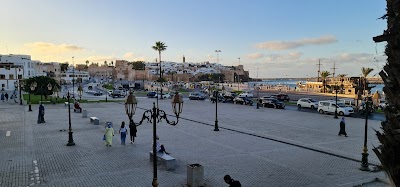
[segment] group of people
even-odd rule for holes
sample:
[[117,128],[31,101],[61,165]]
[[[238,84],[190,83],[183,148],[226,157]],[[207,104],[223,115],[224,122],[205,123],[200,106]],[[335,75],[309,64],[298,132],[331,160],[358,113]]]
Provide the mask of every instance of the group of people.
[[[1,93],[0,98],[2,101],[2,102],[7,101],[8,101],[9,97],[9,95],[6,91],[6,93]],[[16,100],[17,97],[15,92],[11,95],[10,99],[14,99],[14,102],[17,103],[18,103]]]
[[[105,130],[104,141],[105,139],[106,146],[112,146],[112,142],[114,134],[114,130],[111,122],[108,122]],[[123,121],[118,131],[119,135],[120,133],[121,145],[125,145],[126,143],[126,137],[128,134],[128,130],[125,125],[125,122]],[[129,131],[130,136],[131,144],[134,144],[135,139],[137,131],[136,125],[132,122],[131,122],[129,126]]]

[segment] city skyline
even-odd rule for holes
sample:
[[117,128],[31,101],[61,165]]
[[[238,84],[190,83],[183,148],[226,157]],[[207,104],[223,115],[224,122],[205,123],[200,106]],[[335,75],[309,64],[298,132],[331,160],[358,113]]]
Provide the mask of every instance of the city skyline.
[[[346,74],[350,76],[360,76],[362,67],[370,67],[375,69],[369,76],[375,76],[386,62],[384,54],[384,43],[376,44],[372,41],[372,37],[382,33],[386,24],[386,20],[377,20],[385,13],[385,1],[366,1],[357,0],[344,3],[306,0],[299,2],[287,1],[254,1],[250,2],[232,1],[219,1],[183,2],[174,0],[166,2],[148,1],[120,1],[116,2],[98,1],[57,1],[43,0],[36,2],[25,0],[16,1],[6,0],[2,2],[6,9],[0,13],[0,23],[3,27],[0,31],[0,54],[24,54],[31,55],[33,60],[63,62],[72,62],[73,55],[75,64],[84,64],[86,60],[100,64],[121,59],[130,61],[139,60],[154,62],[159,53],[151,48],[158,41],[166,42],[167,50],[162,52],[162,61],[181,62],[184,55],[187,62],[202,62],[219,63],[228,66],[244,65],[246,71],[250,71],[250,77],[269,78],[296,77],[317,77],[318,68],[317,63],[321,61],[321,71],[333,71],[333,63],[337,69],[335,74]],[[222,50],[218,54],[218,60],[216,50]]]

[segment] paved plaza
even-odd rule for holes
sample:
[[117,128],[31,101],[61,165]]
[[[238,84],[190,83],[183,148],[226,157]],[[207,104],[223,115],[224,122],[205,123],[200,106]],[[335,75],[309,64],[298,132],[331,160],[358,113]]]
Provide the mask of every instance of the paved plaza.
[[[389,186],[383,182],[375,181],[376,178],[386,181],[384,172],[364,172],[359,170],[364,136],[365,119],[346,118],[346,129],[349,137],[338,136],[340,119],[334,119],[332,115],[324,115],[294,111],[265,108],[258,109],[254,106],[247,106],[224,103],[218,104],[218,118],[220,131],[214,131],[215,105],[208,101],[195,101],[185,100],[180,120],[176,126],[168,125],[165,121],[157,124],[157,131],[160,141],[177,161],[177,168],[173,171],[167,171],[162,163],[158,165],[158,181],[160,187],[175,187],[186,186],[187,172],[187,165],[197,163],[204,167],[205,187],[220,187],[229,186],[223,182],[224,175],[229,174],[245,187],[295,187],[299,186],[314,187],[345,186]],[[28,107],[12,103],[0,103],[0,186],[136,186],[141,187],[151,186],[153,175],[153,166],[149,159],[152,142],[152,124],[144,123],[139,127],[135,144],[120,145],[118,130],[121,121],[128,121],[123,103],[109,102],[82,104],[83,109],[88,111],[88,117],[95,116],[100,119],[100,126],[93,125],[88,118],[82,118],[82,114],[71,111],[72,127],[75,146],[66,146],[68,140],[68,117],[67,107],[61,105],[45,104],[45,123],[37,124],[38,105],[33,106],[33,112],[28,112]],[[373,129],[380,129],[380,121],[368,120],[368,136],[369,160],[371,164],[379,165],[379,161],[371,149],[379,145]],[[106,147],[102,139],[106,121],[113,122],[116,133],[112,147]],[[144,111],[142,108],[150,109],[155,99],[139,98],[138,108],[134,117],[135,123],[139,121]],[[173,115],[170,100],[159,100],[159,108]],[[169,120],[175,120],[173,116],[169,116]]]

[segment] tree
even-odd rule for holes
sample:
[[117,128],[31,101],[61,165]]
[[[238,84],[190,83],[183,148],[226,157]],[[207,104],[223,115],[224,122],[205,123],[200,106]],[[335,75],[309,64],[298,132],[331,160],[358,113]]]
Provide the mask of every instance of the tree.
[[367,91],[367,76],[375,69],[371,68],[368,68],[362,67],[361,71],[362,69],[363,79],[363,85],[364,83],[363,88],[363,95],[365,92],[366,89]]
[[104,66],[108,66],[108,65],[107,61],[104,61]]
[[128,62],[128,65],[132,65],[133,66],[132,68],[136,70],[145,70],[145,65],[144,61],[136,61],[132,62]]
[[113,66],[114,62],[112,60],[111,62],[111,66]]
[[88,69],[88,67],[89,61],[87,59],[85,63],[86,64],[85,68]]
[[381,42],[386,41],[387,43],[385,50],[385,54],[387,55],[387,62],[379,74],[384,82],[385,85],[383,89],[385,93],[388,104],[384,111],[386,120],[381,123],[383,132],[375,131],[381,145],[373,149],[373,150],[381,162],[383,168],[387,174],[393,186],[400,186],[400,161],[399,157],[400,153],[400,121],[399,117],[400,111],[400,87],[400,50],[399,46],[400,30],[400,0],[386,0],[387,4],[386,13],[381,19],[387,19],[387,28],[382,35],[373,37],[374,42]]
[[323,92],[326,93],[326,84],[327,86],[326,82],[326,78],[332,74],[328,71],[322,71],[320,74],[323,81],[323,89],[324,87]]
[[63,63],[62,64],[61,62],[60,67],[61,72],[64,72],[68,69],[69,63],[67,62]]
[[[32,77],[28,79],[25,79],[23,90],[31,94],[40,95],[44,95],[46,99],[47,97],[47,95],[52,95],[53,93],[54,87],[56,87],[60,90],[61,90],[61,86],[52,78],[44,76],[39,76],[37,77]],[[32,91],[30,87],[33,82],[36,82],[36,86],[35,90]],[[48,90],[48,87],[47,87],[49,83],[51,84],[53,88],[52,90]]]
[[161,66],[161,52],[166,50],[167,47],[164,42],[158,41],[157,41],[155,45],[156,46],[152,46],[153,49],[157,51],[158,51],[159,55],[159,61],[160,75],[159,79],[161,79],[162,75]]
[[340,84],[341,89],[341,93],[343,94],[344,84],[344,78],[348,75],[346,74],[339,74],[338,77],[340,77],[341,85]]

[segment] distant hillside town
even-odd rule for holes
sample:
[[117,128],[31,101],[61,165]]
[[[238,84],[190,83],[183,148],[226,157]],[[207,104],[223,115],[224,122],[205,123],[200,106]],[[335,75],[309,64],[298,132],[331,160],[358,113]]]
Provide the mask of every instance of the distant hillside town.
[[[38,60],[31,60],[31,55],[18,55],[14,54],[4,55],[0,55],[0,78],[1,90],[13,90],[18,80],[25,79],[37,76],[45,76],[52,77],[61,84],[70,84],[74,80],[77,82],[89,81],[90,79],[103,80],[114,80],[134,82],[135,81],[155,81],[159,79],[160,75],[159,63],[155,62],[147,62],[139,61],[131,62],[124,60],[119,60],[101,63],[102,64],[87,61],[83,64],[79,63],[59,62],[42,62]],[[251,81],[249,77],[249,72],[244,70],[243,65],[233,66],[224,66],[218,63],[202,62],[198,63],[190,62],[186,62],[184,57],[182,62],[172,62],[162,61],[161,66],[161,71],[162,77],[165,81],[178,82],[193,82],[202,81],[225,82],[246,82]]]

